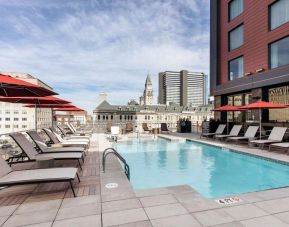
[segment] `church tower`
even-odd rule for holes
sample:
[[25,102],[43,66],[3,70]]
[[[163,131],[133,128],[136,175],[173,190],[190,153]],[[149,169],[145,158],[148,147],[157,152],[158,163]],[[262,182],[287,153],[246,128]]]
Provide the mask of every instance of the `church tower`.
[[146,80],[145,84],[145,88],[143,96],[144,98],[144,105],[152,105],[153,103],[153,91],[152,82],[149,75],[148,74]]

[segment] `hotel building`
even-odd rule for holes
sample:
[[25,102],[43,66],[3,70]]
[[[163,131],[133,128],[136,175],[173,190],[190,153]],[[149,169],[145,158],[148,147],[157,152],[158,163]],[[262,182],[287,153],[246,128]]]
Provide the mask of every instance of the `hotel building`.
[[173,103],[177,105],[194,107],[199,106],[206,104],[206,75],[203,73],[188,72],[187,70],[183,70],[179,72],[167,71],[159,73],[159,103],[162,104],[169,105],[169,103]]
[[[250,0],[211,0],[210,37],[210,89],[211,95],[214,95],[216,107],[228,104],[238,106],[250,103],[260,99],[277,103],[289,103],[289,0],[258,0],[254,1]],[[285,121],[289,121],[289,109],[263,111],[262,119],[267,122]],[[224,113],[215,113],[215,117],[225,120],[243,121],[258,120],[258,114],[252,112],[236,113],[226,117]]]

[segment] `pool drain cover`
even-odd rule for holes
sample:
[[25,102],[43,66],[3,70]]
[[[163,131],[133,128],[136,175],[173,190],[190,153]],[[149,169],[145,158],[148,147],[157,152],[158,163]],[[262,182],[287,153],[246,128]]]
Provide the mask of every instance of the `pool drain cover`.
[[104,186],[109,189],[117,188],[118,186],[118,184],[116,183],[109,183]]

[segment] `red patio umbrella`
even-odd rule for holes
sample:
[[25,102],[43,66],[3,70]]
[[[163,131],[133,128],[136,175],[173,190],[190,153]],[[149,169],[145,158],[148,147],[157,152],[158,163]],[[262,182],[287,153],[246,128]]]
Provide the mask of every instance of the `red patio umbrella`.
[[71,108],[59,108],[54,110],[57,111],[69,111],[67,112],[72,111],[86,111],[82,109],[77,107],[73,107]]
[[[224,111],[228,112],[229,111],[241,111],[243,110],[239,109],[240,108],[236,106],[226,105],[224,106],[218,107],[212,110],[213,111],[220,111],[220,112]],[[228,119],[227,122],[227,134],[229,134],[229,129],[228,124],[229,126]]]
[[0,96],[12,97],[21,96],[37,96],[41,97],[42,96],[56,95],[58,94],[54,92],[45,88],[25,81],[17,79],[13,77],[6,75],[0,74]]
[[35,110],[35,130],[37,130],[37,105],[40,104],[67,104],[71,102],[55,97],[56,96],[46,96],[44,97],[0,97],[0,101],[4,102],[17,103],[30,104],[34,104]]
[[261,140],[261,136],[262,120],[262,109],[275,109],[288,108],[288,106],[284,104],[277,104],[260,100],[255,102],[244,106],[239,107],[240,109],[247,110],[258,109],[259,111],[259,121],[260,126],[259,127],[260,134],[260,138]]
[[[72,108],[76,106],[69,104],[68,104],[37,104],[36,107],[39,108]],[[36,106],[32,104],[26,104],[28,105],[24,105],[24,107],[33,108]]]

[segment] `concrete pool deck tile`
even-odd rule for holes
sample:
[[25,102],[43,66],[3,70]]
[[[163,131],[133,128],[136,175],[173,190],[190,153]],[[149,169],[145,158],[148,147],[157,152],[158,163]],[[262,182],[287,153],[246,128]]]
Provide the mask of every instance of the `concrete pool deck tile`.
[[92,226],[97,227],[101,227],[101,216],[99,215],[94,215],[90,216],[87,216],[75,218],[69,219],[59,220],[54,222],[52,226],[55,227],[90,227]]
[[115,201],[107,202],[102,203],[102,212],[105,213],[118,211],[131,209],[142,208],[141,202],[138,199],[134,198],[133,199],[119,200]]
[[14,213],[15,214],[31,213],[34,212],[44,211],[49,210],[47,211],[54,210],[58,210],[59,206],[60,207],[62,200],[52,200],[48,201],[43,201],[39,202],[27,203],[22,204],[18,207]]
[[100,203],[89,203],[91,204],[87,204],[80,206],[63,208],[59,209],[58,213],[56,217],[56,220],[67,219],[85,216],[88,216],[101,214],[101,207]]
[[165,187],[171,192],[169,193],[176,194],[191,193],[199,193],[195,191],[191,186],[187,185],[179,185],[181,186],[177,186]]
[[12,214],[16,209],[19,205],[18,204],[16,205],[4,206],[0,207],[0,217],[4,216],[8,216]]
[[117,200],[123,200],[128,199],[135,198],[135,194],[131,187],[127,187],[127,188],[121,190],[109,189],[111,190],[101,194],[102,202],[105,202]]
[[139,221],[141,222],[137,222],[124,224],[113,226],[111,227],[152,227],[152,225],[150,221]]
[[151,189],[139,190],[135,192],[137,197],[155,196],[156,195],[170,194],[170,190],[166,188],[155,188]]
[[287,188],[283,188],[267,190],[257,192],[257,196],[259,197],[263,200],[268,200],[281,198],[286,197],[288,197],[289,193],[289,187],[285,187]]
[[166,218],[155,219],[151,221],[153,226],[154,227],[202,227],[194,217],[189,214],[187,214],[183,215],[173,216]]
[[204,226],[212,226],[217,224],[221,224],[228,223],[235,221],[236,220],[227,213],[221,209],[216,209],[214,210],[205,211],[201,212],[193,213],[193,216]]
[[289,211],[289,199],[288,197],[286,198],[278,199],[266,201],[260,202],[255,203],[255,205],[271,214],[278,213],[282,212]]
[[100,196],[98,195],[93,195],[89,196],[85,196],[72,198],[67,198],[63,199],[63,201],[61,205],[61,208],[71,207],[80,206],[93,203],[100,203]]
[[274,214],[275,217],[288,224],[289,224],[289,211],[287,212],[286,212]]
[[57,210],[44,210],[46,211],[42,211],[30,213],[24,213],[16,215],[11,216],[4,224],[3,226],[8,227],[21,226],[35,224],[41,223],[52,222],[56,216]]
[[2,224],[11,216],[1,216],[0,219],[0,226],[4,225]]
[[194,197],[190,196],[183,196],[187,194],[183,194],[180,198],[178,196],[177,198],[184,207],[190,212],[195,212],[202,211],[219,208],[222,207],[222,206],[217,203],[213,200],[204,198],[204,197],[194,195]]
[[232,222],[223,224],[220,224],[212,226],[213,227],[244,227],[246,226],[241,223],[236,221]]
[[24,226],[26,227],[51,227],[53,223],[54,222],[44,222],[46,223],[41,223],[29,225]]
[[187,214],[188,212],[181,204],[177,203],[173,204],[169,204],[157,206],[152,207],[148,207],[144,208],[147,214],[150,219],[155,219],[167,217],[179,215],[183,214]]
[[225,208],[222,209],[226,212],[236,220],[238,221],[246,219],[254,218],[269,215],[265,211],[251,204],[246,204],[242,205]]
[[178,203],[178,202],[174,196],[167,194],[169,195],[159,195],[155,196],[147,197],[140,198],[141,203],[143,206],[144,207],[156,206],[161,205],[174,203]]
[[265,217],[260,217],[247,220],[241,221],[242,224],[247,227],[289,227],[289,224],[287,224],[285,223],[273,216],[263,216]]
[[264,200],[259,196],[258,197],[258,193],[257,192],[253,192],[251,193],[246,193],[238,195],[236,196],[239,198],[242,200],[243,200],[244,204],[245,202],[249,203],[252,203],[262,201]]
[[115,212],[105,213],[102,215],[103,221],[103,225],[104,227],[109,226],[119,225],[129,223],[130,223],[149,220],[148,219],[148,218],[144,210],[145,209],[140,208],[136,209],[124,210]]

